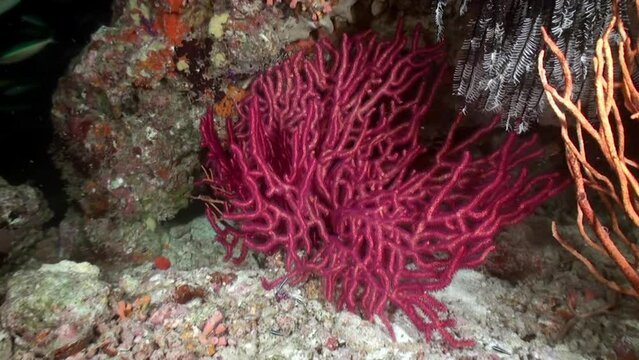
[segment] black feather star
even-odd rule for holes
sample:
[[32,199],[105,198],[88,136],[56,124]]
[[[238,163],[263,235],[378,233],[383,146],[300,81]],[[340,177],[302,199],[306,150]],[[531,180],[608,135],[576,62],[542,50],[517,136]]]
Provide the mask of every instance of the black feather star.
[[[470,23],[469,36],[463,43],[454,73],[454,94],[464,98],[464,110],[471,108],[492,113],[503,113],[506,130],[521,133],[527,131],[531,123],[536,122],[546,105],[542,87],[536,69],[536,59],[543,44],[541,38],[541,26],[546,27],[567,57],[574,79],[573,99],[580,99],[588,112],[596,111],[587,107],[594,95],[592,61],[596,43],[611,19],[613,11],[611,0],[483,0],[474,0],[473,5],[477,6],[478,14]],[[560,90],[563,85],[563,75],[556,59],[551,59],[546,66],[550,81]],[[619,15],[628,18],[637,14],[634,1],[619,0]],[[442,7],[446,5],[447,0],[436,0],[435,15],[439,33],[443,32]],[[464,1],[464,12],[468,7],[469,1]]]

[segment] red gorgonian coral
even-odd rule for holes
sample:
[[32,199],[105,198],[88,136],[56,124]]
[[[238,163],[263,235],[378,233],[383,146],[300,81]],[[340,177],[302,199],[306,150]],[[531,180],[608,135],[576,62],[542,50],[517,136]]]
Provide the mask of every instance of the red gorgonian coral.
[[285,251],[287,275],[270,282],[263,280],[265,287],[272,288],[287,278],[291,284],[301,283],[312,275],[321,277],[326,298],[334,302],[338,309],[359,310],[369,321],[377,314],[394,337],[387,310],[400,308],[429,341],[435,330],[453,347],[470,346],[472,341],[459,339],[449,332],[455,321],[446,316],[446,306],[428,293],[448,286],[457,269],[477,267],[493,248],[492,239],[501,226],[521,220],[541,202],[561,189],[563,182],[556,173],[530,177],[524,165],[541,154],[534,137],[521,142],[511,134],[499,150],[484,156],[471,156],[470,147],[497,126],[498,119],[466,140],[454,138],[463,116],[457,117],[443,146],[435,152],[426,169],[416,167],[416,159],[428,154],[418,141],[418,132],[445,73],[443,47],[420,46],[418,29],[408,48],[400,27],[392,41],[379,41],[372,32],[344,38],[338,48],[326,40],[319,42],[310,59],[299,54],[254,79],[249,96],[238,105],[239,120],[226,119],[227,144],[219,139],[211,111],[201,119],[202,144],[207,150],[205,183],[224,204],[218,208],[212,199],[206,213],[218,234],[216,239],[226,247],[227,259],[233,257],[234,248],[241,248],[234,262],[241,263],[249,250],[269,253]]

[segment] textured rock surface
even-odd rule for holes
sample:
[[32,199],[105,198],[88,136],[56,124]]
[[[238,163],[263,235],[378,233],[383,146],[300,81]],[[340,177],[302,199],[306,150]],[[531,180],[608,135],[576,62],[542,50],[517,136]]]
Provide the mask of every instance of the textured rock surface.
[[87,263],[76,263],[68,261],[63,261],[57,264],[43,265],[39,270],[16,272],[9,281],[5,302],[0,309],[0,315],[3,327],[14,337],[17,346],[47,357],[63,358],[81,349],[93,340],[93,329],[95,324],[108,318],[110,313],[107,301],[109,286],[98,279],[100,270],[96,267]]
[[[459,271],[450,287],[436,294],[437,298],[446,303],[452,316],[458,320],[455,333],[476,340],[475,348],[450,351],[438,337],[426,344],[420,334],[403,313],[395,311],[390,317],[398,340],[394,343],[379,320],[372,324],[353,313],[337,311],[323,299],[321,282],[315,278],[297,287],[286,286],[266,292],[261,284],[262,277],[271,279],[282,274],[283,258],[277,254],[267,258],[257,256],[238,267],[222,262],[222,247],[210,242],[213,235],[204,218],[195,219],[190,224],[173,227],[169,232],[171,246],[164,253],[174,264],[166,271],[154,270],[151,263],[140,266],[105,270],[105,277],[113,279],[107,305],[101,306],[100,314],[107,311],[109,316],[85,316],[87,326],[95,328],[96,338],[77,345],[78,352],[69,359],[103,359],[111,357],[154,359],[351,359],[540,359],[581,359],[614,358],[624,351],[634,351],[639,344],[639,324],[635,318],[636,303],[617,299],[617,307],[598,316],[586,315],[612,301],[569,254],[563,253],[547,232],[548,219],[538,216],[503,233],[501,241],[509,241],[516,236],[522,252],[539,259],[523,279],[518,270],[505,263],[500,275],[512,271],[516,276],[501,280],[476,271]],[[75,299],[81,298],[85,288],[97,283],[95,268],[88,265],[53,265],[73,269],[57,273],[44,269],[18,273],[11,282],[12,289],[2,310],[4,319],[18,304],[16,297],[40,305],[53,294],[40,291],[26,292],[43,278],[56,276],[74,280],[72,284],[57,282],[62,299],[73,293]],[[23,321],[23,327],[4,321],[0,330],[0,355],[10,353],[10,358],[32,359],[42,351],[16,334],[43,334],[41,321]],[[49,307],[31,312],[62,326],[60,313],[51,312]],[[221,319],[213,329],[206,327],[219,311]],[[573,303],[577,316],[569,312],[568,301]],[[99,293],[97,297],[104,303],[105,295]],[[89,268],[87,273],[75,269]],[[53,308],[63,306],[55,302]]]
[[[285,6],[267,7],[262,0],[188,1],[141,0],[137,1],[116,1],[113,6],[114,22],[93,34],[91,41],[60,81],[53,99],[52,117],[55,134],[53,149],[57,165],[68,184],[67,191],[70,197],[82,210],[84,232],[88,241],[108,254],[141,256],[159,251],[158,242],[153,242],[156,225],[171,218],[188,204],[194,178],[200,174],[198,155],[200,137],[197,127],[205,108],[215,105],[222,116],[229,116],[238,97],[231,95],[232,89],[240,88],[257,72],[268,67],[299,47],[286,48],[291,42],[308,37],[311,31],[320,27],[320,23],[308,19],[308,13],[298,14]],[[339,14],[346,13],[349,7],[338,7]],[[324,22],[330,22],[330,16],[323,16]]]
[[12,186],[0,177],[0,265],[14,262],[21,257],[36,243],[44,237],[43,225],[52,218],[52,214],[40,190],[27,185]]
[[49,209],[40,191],[28,185],[12,186],[0,177],[0,229],[13,229],[36,228],[40,227],[52,217],[52,213]]

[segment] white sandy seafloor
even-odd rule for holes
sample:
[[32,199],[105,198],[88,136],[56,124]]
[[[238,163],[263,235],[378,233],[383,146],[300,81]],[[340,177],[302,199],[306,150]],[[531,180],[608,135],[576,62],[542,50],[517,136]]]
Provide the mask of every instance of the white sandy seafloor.
[[[539,258],[539,267],[517,280],[502,280],[487,274],[485,270],[460,270],[449,287],[434,295],[449,306],[450,315],[459,321],[454,331],[459,336],[476,340],[475,348],[451,350],[435,335],[433,341],[425,343],[422,336],[402,313],[390,314],[398,341],[393,342],[380,322],[372,323],[346,311],[336,312],[332,305],[323,300],[320,284],[317,278],[297,287],[283,286],[278,297],[275,290],[265,291],[260,282],[261,277],[273,278],[283,274],[281,257],[276,256],[258,261],[251,255],[241,267],[221,262],[222,248],[211,241],[213,233],[204,217],[199,217],[187,224],[171,228],[165,255],[172,259],[174,265],[167,271],[156,270],[147,265],[111,273],[102,272],[102,279],[111,278],[111,296],[116,299],[133,299],[148,295],[152,298],[146,319],[131,318],[124,321],[114,318],[96,326],[100,333],[86,349],[70,359],[151,359],[174,358],[169,355],[192,350],[202,359],[521,359],[619,359],[625,348],[637,348],[639,344],[638,304],[629,299],[618,300],[615,308],[598,315],[586,316],[611,301],[604,289],[592,280],[583,268],[552,241],[540,241],[539,236],[548,236],[549,232],[538,230],[546,226],[546,219],[538,217],[507,229],[498,237],[498,241],[511,241],[518,246],[528,240],[538,242],[538,246],[518,247],[532,258]],[[216,310],[223,312],[229,345],[207,350],[197,341],[203,321]],[[197,298],[183,305],[175,305],[172,293],[179,283],[207,289],[207,295],[202,299]],[[216,272],[234,273],[237,277],[231,282],[212,292],[211,275]],[[99,348],[109,342],[120,354],[116,357],[105,357]],[[569,293],[582,294],[574,298],[574,316],[570,315],[565,305]],[[18,359],[36,359],[27,351],[19,350],[13,354]]]

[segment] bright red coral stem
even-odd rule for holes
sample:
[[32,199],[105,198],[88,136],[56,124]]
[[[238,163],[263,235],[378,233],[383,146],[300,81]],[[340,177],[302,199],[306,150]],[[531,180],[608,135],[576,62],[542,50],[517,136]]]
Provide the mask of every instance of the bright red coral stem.
[[[497,126],[498,119],[465,140],[454,137],[463,117],[458,115],[443,146],[436,152],[428,169],[416,169],[415,160],[425,152],[418,140],[419,127],[428,112],[445,72],[443,47],[421,46],[417,29],[408,48],[400,26],[393,40],[380,42],[371,31],[351,37],[345,35],[339,48],[324,40],[317,44],[313,58],[305,58],[301,53],[254,79],[249,97],[240,104],[238,121],[227,120],[228,144],[220,142],[210,110],[201,120],[201,131],[208,154],[204,165],[208,172],[206,181],[216,196],[225,200],[222,210],[210,205],[206,212],[217,233],[217,241],[225,246],[229,260],[237,246],[240,251],[234,262],[243,262],[249,250],[267,253],[286,252],[286,278],[294,285],[313,275],[322,277],[325,296],[340,308],[361,312],[369,321],[377,314],[394,337],[387,311],[392,307],[401,309],[429,341],[434,331],[453,347],[471,346],[473,342],[455,337],[450,330],[455,321],[446,317],[447,307],[428,293],[447,287],[457,269],[478,267],[493,248],[492,238],[502,226],[521,220],[544,200],[558,192],[565,183],[556,173],[530,177],[524,165],[541,154],[534,137],[522,142],[511,134],[499,150],[481,157],[471,155],[470,148]],[[271,289],[285,278],[263,283]]]

